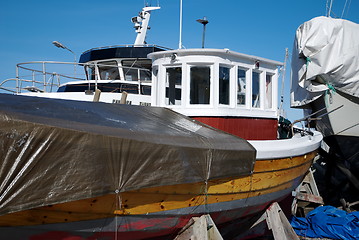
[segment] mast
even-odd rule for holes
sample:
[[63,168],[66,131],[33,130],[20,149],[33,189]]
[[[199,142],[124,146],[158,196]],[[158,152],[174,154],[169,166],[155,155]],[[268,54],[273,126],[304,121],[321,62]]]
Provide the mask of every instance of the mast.
[[180,22],[179,37],[179,47],[177,48],[182,49],[182,20],[183,22],[182,18],[183,12],[182,8],[183,10],[182,0],[180,0]]
[[282,76],[281,91],[280,100],[279,115],[284,117],[283,103],[284,101],[284,87],[286,71],[286,67],[289,54],[288,49],[287,47],[285,50],[285,57],[284,64],[282,70]]
[[151,11],[160,9],[160,7],[144,7],[137,17],[136,16],[131,19],[134,24],[134,28],[136,29],[137,35],[134,45],[135,46],[141,46],[145,45],[145,40],[147,32],[147,31],[149,28],[148,24],[150,19]]

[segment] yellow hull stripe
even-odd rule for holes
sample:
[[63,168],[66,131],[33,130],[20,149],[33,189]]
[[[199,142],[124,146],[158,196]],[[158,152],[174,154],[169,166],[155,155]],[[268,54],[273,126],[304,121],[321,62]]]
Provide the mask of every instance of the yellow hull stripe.
[[86,199],[27,210],[0,216],[0,226],[15,226],[70,222],[77,221],[98,219],[110,217],[117,215],[134,215],[158,212],[202,205],[244,199],[261,195],[272,193],[289,188],[294,188],[294,180],[304,176],[311,164],[317,152],[313,152],[302,156],[272,160],[261,160],[256,162],[253,175],[243,177],[219,179],[205,182],[148,188],[134,191],[123,192],[118,194],[109,194],[104,196]]

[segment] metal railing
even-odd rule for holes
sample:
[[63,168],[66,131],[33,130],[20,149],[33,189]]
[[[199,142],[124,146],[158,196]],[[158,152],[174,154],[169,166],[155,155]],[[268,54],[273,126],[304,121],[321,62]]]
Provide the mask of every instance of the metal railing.
[[[10,92],[18,94],[25,90],[35,92],[49,92],[56,91],[61,84],[62,83],[70,81],[86,81],[86,77],[85,73],[77,76],[75,69],[80,66],[83,68],[84,64],[80,63],[59,62],[55,61],[32,61],[30,62],[18,63],[16,66],[16,77],[14,78],[7,79],[0,83],[0,89]],[[58,70],[62,72],[58,74]]]
[[[108,80],[106,82],[116,81],[121,80],[125,82],[138,83],[139,86],[144,84],[149,86],[149,79],[142,80],[140,76],[144,75],[151,76],[151,71],[148,69],[133,67],[129,67],[96,63],[76,63],[52,61],[33,61],[16,64],[16,77],[7,79],[0,83],[0,90],[18,94],[24,91],[37,92],[52,92],[57,91],[61,84],[78,81],[87,82],[90,86],[90,83],[95,85],[96,90],[98,83],[104,80]],[[99,69],[100,68],[117,68],[119,72],[123,69],[123,71],[117,79],[101,79]],[[135,70],[138,74],[138,80],[131,81],[127,81],[125,75],[130,70]],[[93,77],[87,76],[88,72],[84,70],[88,68],[96,69]],[[81,67],[81,72],[75,69]],[[142,74],[142,70],[146,72],[146,74]]]

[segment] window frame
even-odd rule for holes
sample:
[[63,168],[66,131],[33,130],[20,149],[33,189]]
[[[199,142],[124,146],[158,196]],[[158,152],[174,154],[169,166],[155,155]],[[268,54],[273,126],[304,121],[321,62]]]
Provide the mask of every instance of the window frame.
[[[180,65],[173,65],[171,66],[165,66],[165,70],[164,75],[165,73],[164,90],[164,104],[167,106],[181,106],[183,102],[183,95],[184,97],[183,88],[183,67]],[[166,85],[169,84],[168,79],[168,74],[167,76],[168,70],[169,69],[173,69],[177,68],[181,69],[181,83],[179,88],[181,92],[180,96],[180,100],[176,99],[176,93],[177,85],[175,82],[175,104],[169,104],[169,101],[167,104],[167,99],[169,100],[167,97],[167,88],[170,87]],[[176,100],[180,102],[177,104],[176,105]]]
[[[202,106],[200,107],[208,106],[212,107],[213,105],[213,92],[214,86],[213,75],[214,77],[213,68],[213,63],[197,63],[193,64],[189,63],[187,66],[188,71],[187,76],[189,80],[188,82],[187,80],[187,89],[188,89],[186,97],[187,98],[186,100],[188,105],[193,107],[196,106]],[[205,67],[209,68],[209,85],[210,89],[209,90],[209,102],[207,103],[191,103],[191,85],[192,81],[191,74],[191,69],[195,67]]]

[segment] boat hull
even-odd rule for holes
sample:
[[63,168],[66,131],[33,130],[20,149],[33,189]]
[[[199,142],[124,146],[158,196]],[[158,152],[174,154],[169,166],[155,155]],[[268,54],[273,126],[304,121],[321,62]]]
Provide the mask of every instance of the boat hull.
[[[229,178],[213,180],[206,183],[185,184],[157,187],[126,192],[38,208],[0,216],[0,239],[121,239],[173,239],[181,228],[186,224],[191,217],[209,213],[219,228],[235,221],[258,218],[270,203],[281,200],[290,194],[301,181],[311,164],[317,151],[313,151],[304,155],[295,157],[276,159],[265,159],[257,160],[253,175],[239,178]],[[233,232],[224,233],[231,235]]]
[[342,206],[341,199],[345,199],[349,203],[355,202],[359,200],[359,187],[355,179],[359,179],[359,136],[354,136],[333,135],[325,137],[323,140],[326,144],[330,146],[329,152],[321,151],[321,158],[313,166],[316,171],[314,174],[320,192],[326,204],[334,206]]
[[[201,214],[189,214],[181,215],[169,212],[164,215],[153,214],[134,216],[120,216],[93,220],[41,225],[13,227],[0,227],[0,239],[35,239],[50,239],[54,240],[71,239],[127,239],[131,240],[144,239],[174,239],[178,232],[187,224],[191,217],[201,216]],[[292,189],[285,189],[281,191],[264,195],[259,197],[238,200],[228,203],[224,203],[208,204],[209,209],[219,209],[232,207],[230,210],[211,212],[211,217],[216,223],[219,229],[234,221],[248,221],[248,219],[258,219],[262,213],[268,206],[268,200],[275,201],[279,201],[291,193]],[[226,234],[233,235],[232,231]],[[241,206],[239,209],[233,206]],[[221,235],[225,238],[225,233]]]
[[[340,199],[343,198],[349,202],[354,202],[359,200],[359,187],[356,182],[359,177],[359,111],[359,99],[353,96],[338,91],[330,93],[327,93],[309,105],[313,113],[324,108],[327,115],[324,115],[322,111],[316,115],[322,115],[320,119],[315,122],[315,126],[324,136],[324,141],[329,148],[321,152],[322,158],[320,161],[324,164],[315,164],[314,167],[316,170],[315,176],[320,191],[326,203],[335,206],[341,206]],[[320,116],[313,116],[314,118]]]
[[325,137],[333,135],[348,136],[359,136],[359,98],[337,91],[329,94],[324,95],[310,104],[310,107],[313,112],[323,109],[330,114],[324,115],[322,111],[312,118],[319,117],[321,119],[316,121],[316,126],[317,130],[321,132]]

